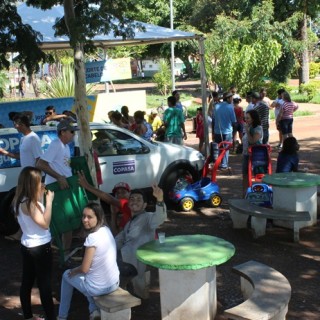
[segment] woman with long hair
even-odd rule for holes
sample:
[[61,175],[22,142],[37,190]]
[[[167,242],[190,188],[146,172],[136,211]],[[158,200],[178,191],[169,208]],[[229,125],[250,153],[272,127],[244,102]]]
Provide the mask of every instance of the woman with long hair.
[[47,319],[52,320],[56,319],[51,287],[52,263],[51,238],[49,227],[51,221],[52,207],[52,202],[54,198],[54,193],[50,191],[46,191],[46,208],[42,202],[45,191],[45,187],[41,182],[41,171],[33,167],[24,167],[19,176],[17,188],[13,202],[16,215],[22,231],[21,244],[21,249],[23,266],[22,271],[22,281],[20,289],[20,298],[24,319],[34,320],[39,318],[33,316],[31,305],[31,291],[36,278],[39,289],[41,302]]
[[277,162],[276,173],[287,172],[296,172],[298,171],[299,159],[298,151],[299,149],[299,145],[295,137],[287,137],[283,142],[283,146],[282,150],[279,154],[277,160]]
[[281,105],[279,113],[277,117],[276,122],[277,126],[279,126],[283,137],[283,140],[287,138],[287,137],[291,137],[294,135],[292,134],[293,128],[293,113],[298,109],[298,105],[294,102],[292,101],[289,93],[285,91],[282,94],[283,104]]
[[249,157],[248,150],[249,146],[255,145],[262,144],[263,135],[263,131],[258,112],[254,109],[250,109],[252,110],[247,111],[245,115],[245,119],[243,141],[243,160],[242,164],[243,182],[243,193],[245,197],[248,187],[248,169]]
[[61,288],[61,294],[58,320],[67,319],[74,287],[88,298],[89,306],[90,320],[100,319],[100,314],[99,310],[95,304],[93,297],[110,293],[116,290],[119,285],[119,271],[116,260],[116,244],[110,229],[104,224],[104,212],[100,205],[94,203],[90,203],[83,209],[82,221],[84,229],[87,235],[84,243],[85,249],[83,260],[81,265],[73,269],[66,270],[63,274]]

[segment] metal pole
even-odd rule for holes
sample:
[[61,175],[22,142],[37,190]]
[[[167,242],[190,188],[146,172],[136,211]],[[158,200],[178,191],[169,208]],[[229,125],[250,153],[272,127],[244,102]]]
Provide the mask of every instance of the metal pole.
[[[176,90],[175,89],[175,66],[174,59],[175,61],[174,54],[174,42],[171,42],[171,67],[172,85],[172,91]],[[174,29],[173,24],[173,0],[170,0],[170,27],[172,31]]]
[[200,69],[201,84],[202,100],[202,112],[204,116],[204,127],[205,149],[205,157],[207,157],[209,153],[209,134],[208,125],[207,104],[207,81],[205,67],[204,46],[204,37],[199,37],[198,39],[199,47]]

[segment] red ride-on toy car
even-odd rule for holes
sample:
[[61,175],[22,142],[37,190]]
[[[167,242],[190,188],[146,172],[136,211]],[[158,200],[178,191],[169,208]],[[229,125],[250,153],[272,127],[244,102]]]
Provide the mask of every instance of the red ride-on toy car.
[[[195,202],[202,201],[208,201],[212,207],[217,207],[221,205],[222,201],[220,194],[220,189],[216,182],[217,171],[222,159],[227,151],[228,151],[233,144],[230,142],[224,141],[218,144],[220,153],[216,160],[212,154],[207,158],[203,169],[202,178],[198,181],[194,183],[190,183],[185,179],[179,179],[176,184],[173,190],[169,193],[169,198],[180,206],[182,210],[187,212],[193,209]],[[213,169],[209,170],[209,166],[213,162]],[[211,171],[211,178],[207,177],[209,171]]]

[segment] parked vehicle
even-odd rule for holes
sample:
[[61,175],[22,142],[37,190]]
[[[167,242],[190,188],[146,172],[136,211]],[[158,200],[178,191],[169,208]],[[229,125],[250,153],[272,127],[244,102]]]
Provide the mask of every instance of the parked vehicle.
[[[179,178],[187,174],[192,176],[195,182],[199,177],[204,164],[204,158],[202,154],[193,148],[166,143],[156,142],[149,142],[136,135],[130,131],[110,124],[91,123],[90,127],[92,135],[92,141],[93,147],[97,154],[101,168],[103,183],[99,188],[106,192],[111,193],[114,185],[123,180],[133,188],[149,188],[152,184],[157,183],[164,189],[165,199],[168,199],[169,190],[173,188]],[[2,211],[10,210],[10,206],[12,201],[19,174],[21,170],[20,161],[0,155],[0,218]],[[20,143],[21,136],[14,127],[5,129],[0,129],[0,146],[11,152],[18,152]],[[42,143],[42,149],[46,150],[51,141],[57,137],[56,128],[48,126],[36,126],[31,129],[38,134]]]

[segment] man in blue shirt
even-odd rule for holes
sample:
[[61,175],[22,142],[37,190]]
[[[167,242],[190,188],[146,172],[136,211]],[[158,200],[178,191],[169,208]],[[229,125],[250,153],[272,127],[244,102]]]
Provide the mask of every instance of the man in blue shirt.
[[[222,141],[228,141],[232,142],[232,138],[233,128],[236,122],[236,118],[232,101],[233,94],[230,92],[226,92],[223,96],[223,102],[216,104],[213,112],[214,116],[214,142],[219,143]],[[222,160],[220,167],[223,170],[228,168],[228,159],[229,153],[228,150]]]

